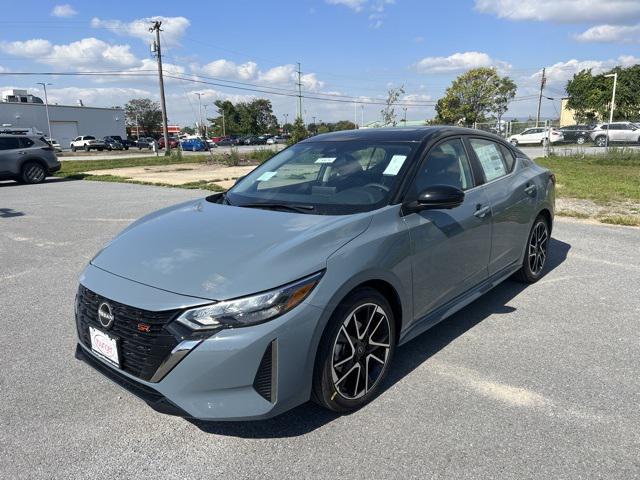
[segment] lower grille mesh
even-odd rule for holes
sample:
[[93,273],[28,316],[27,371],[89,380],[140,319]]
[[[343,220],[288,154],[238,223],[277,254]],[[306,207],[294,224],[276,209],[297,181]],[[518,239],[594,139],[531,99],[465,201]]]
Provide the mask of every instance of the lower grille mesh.
[[258,370],[254,379],[253,386],[257,393],[270,402],[275,402],[275,377],[276,367],[275,360],[276,354],[275,341],[270,343],[263,355]]

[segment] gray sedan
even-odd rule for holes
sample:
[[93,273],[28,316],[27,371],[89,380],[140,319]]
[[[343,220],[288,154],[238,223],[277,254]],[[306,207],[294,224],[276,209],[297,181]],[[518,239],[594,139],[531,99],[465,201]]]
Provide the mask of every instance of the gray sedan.
[[287,148],[251,172],[228,191],[161,210],[135,222],[115,238],[89,264],[82,275],[76,302],[76,323],[79,342],[75,355],[163,412],[203,419],[228,420],[270,418],[310,399],[331,410],[347,414],[375,398],[392,364],[395,349],[449,316],[512,275],[527,283],[536,282],[544,273],[554,213],[555,176],[497,136],[460,128],[431,127],[347,131],[320,135]]

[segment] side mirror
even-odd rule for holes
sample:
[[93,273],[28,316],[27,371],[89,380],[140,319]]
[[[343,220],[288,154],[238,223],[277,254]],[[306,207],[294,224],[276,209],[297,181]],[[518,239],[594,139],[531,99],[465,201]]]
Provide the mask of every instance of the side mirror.
[[416,201],[410,202],[403,205],[402,210],[404,215],[430,209],[452,209],[462,204],[464,200],[465,195],[463,191],[455,187],[447,185],[434,185],[427,188],[420,193]]

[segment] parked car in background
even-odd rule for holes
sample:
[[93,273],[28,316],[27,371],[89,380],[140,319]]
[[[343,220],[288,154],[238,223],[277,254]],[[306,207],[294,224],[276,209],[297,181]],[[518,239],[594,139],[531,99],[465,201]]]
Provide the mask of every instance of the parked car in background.
[[45,137],[45,140],[53,147],[56,152],[62,152],[62,148],[60,144],[59,144],[57,140],[51,138]]
[[640,129],[636,124],[629,122],[614,122],[612,123],[606,123],[597,125],[591,133],[590,136],[596,146],[601,147],[605,147],[607,144],[607,131],[609,143],[640,143]]
[[244,138],[243,143],[245,145],[258,145],[265,144],[267,140],[263,137],[255,135],[251,135]]
[[183,139],[181,142],[181,148],[186,151],[205,151],[209,149],[207,143],[200,138],[196,137],[190,137],[192,138]]
[[[179,140],[177,138],[173,137],[170,136],[168,140],[169,140],[169,145],[170,149],[178,148],[179,144]],[[164,149],[165,147],[165,142],[164,137],[160,137],[158,141],[158,148],[160,149]]]
[[122,146],[124,150],[128,150],[130,146],[132,146],[133,142],[129,139],[122,138],[121,136],[117,135],[111,135],[104,138],[106,143],[107,139],[111,139],[114,141],[119,142]]
[[508,139],[511,144],[515,146],[520,145],[530,145],[535,144],[544,145],[549,139],[551,143],[556,143],[563,140],[563,134],[556,128],[535,127],[524,130],[523,132],[519,134],[511,135]]
[[124,147],[121,142],[109,136],[105,136],[103,140],[108,151],[116,150],[124,150]]
[[34,184],[42,182],[47,176],[60,169],[61,165],[57,158],[54,148],[43,136],[0,134],[0,180],[12,179],[23,183]]
[[218,141],[216,142],[217,146],[236,146],[238,143],[237,138],[227,137],[223,137]]
[[83,150],[87,151],[94,150],[102,151],[107,148],[103,140],[98,140],[93,136],[77,136],[74,140],[70,142],[70,147],[73,153],[78,150]]
[[266,144],[283,144],[287,142],[290,137],[289,135],[277,135],[267,139]]
[[[263,419],[273,417],[312,399],[332,412],[349,413],[368,403],[386,388],[384,380],[392,367],[396,349],[458,311],[513,275],[526,284],[543,278],[548,257],[552,259],[555,176],[497,136],[475,130],[447,127],[371,129],[329,133],[304,140],[272,157],[226,191],[157,211],[129,226],[94,257],[82,273],[75,302],[75,324],[79,340],[75,356],[164,412],[205,420]],[[113,389],[95,392],[93,401],[111,404]],[[457,336],[460,327],[452,324],[442,328]],[[86,377],[83,372],[75,380],[81,383]],[[538,300],[544,306],[548,300],[541,295]]]
[[207,138],[205,140],[207,144],[209,149],[216,148],[217,148],[217,144],[211,139]]
[[135,145],[139,150],[144,149],[142,148],[152,149],[152,145],[155,140],[154,138],[150,137],[141,137],[136,140]]
[[576,143],[581,145],[590,140],[590,135],[595,126],[591,125],[572,125],[568,126],[562,127],[558,129],[563,134],[564,142]]

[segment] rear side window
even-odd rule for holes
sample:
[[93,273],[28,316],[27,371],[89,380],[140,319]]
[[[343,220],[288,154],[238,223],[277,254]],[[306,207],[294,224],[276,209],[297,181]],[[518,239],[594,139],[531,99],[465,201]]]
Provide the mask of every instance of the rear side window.
[[27,148],[33,146],[34,144],[33,140],[32,140],[28,138],[20,138],[19,140],[20,148]]
[[499,147],[502,153],[505,163],[507,170],[507,172],[512,172],[515,161],[515,157],[513,153],[509,148],[502,144],[499,144]]
[[0,150],[8,150],[21,148],[19,146],[19,138],[7,137],[4,138],[0,137]]
[[[505,159],[501,150],[501,145],[489,140],[475,138],[470,139],[470,143],[479,161],[484,173],[486,181],[488,182],[506,175],[508,171]],[[511,157],[511,161],[513,162],[513,157]]]

